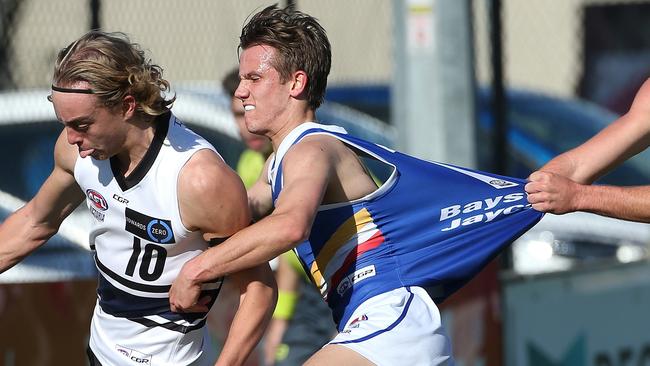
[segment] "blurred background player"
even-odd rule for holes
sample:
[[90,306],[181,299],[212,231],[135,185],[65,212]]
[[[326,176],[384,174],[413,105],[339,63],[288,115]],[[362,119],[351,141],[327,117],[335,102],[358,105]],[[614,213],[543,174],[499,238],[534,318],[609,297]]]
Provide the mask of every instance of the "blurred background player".
[[[297,257],[293,251],[288,251],[276,258],[275,275],[278,286],[278,301],[271,321],[264,338],[264,357],[266,365],[288,366],[301,365],[332,338],[336,330],[330,316],[330,311],[318,292],[311,284]],[[265,162],[272,152],[271,142],[267,137],[250,133],[245,125],[243,102],[234,96],[240,81],[239,70],[236,68],[227,73],[222,80],[222,86],[227,95],[231,97],[231,109],[238,127],[241,138],[246,148],[239,158],[236,169],[247,189],[253,185],[262,173]]]

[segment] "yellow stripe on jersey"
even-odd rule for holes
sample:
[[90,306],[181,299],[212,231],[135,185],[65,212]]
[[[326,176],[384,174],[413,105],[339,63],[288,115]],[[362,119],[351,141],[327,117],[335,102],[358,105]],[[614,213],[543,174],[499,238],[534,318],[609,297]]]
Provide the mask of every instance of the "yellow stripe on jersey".
[[327,265],[340,248],[345,244],[356,234],[359,227],[372,222],[372,217],[367,209],[363,208],[347,220],[339,227],[325,244],[312,264],[310,270],[314,283],[318,286],[322,294],[327,290],[322,288],[325,284],[321,269],[325,269]]

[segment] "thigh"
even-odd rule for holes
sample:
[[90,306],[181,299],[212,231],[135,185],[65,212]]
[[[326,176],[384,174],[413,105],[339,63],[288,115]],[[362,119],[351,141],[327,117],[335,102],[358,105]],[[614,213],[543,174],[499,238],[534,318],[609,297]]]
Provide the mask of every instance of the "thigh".
[[372,366],[376,365],[358,353],[342,345],[327,345],[317,352],[310,358],[307,361],[304,365],[307,366],[328,366],[332,365],[343,366]]

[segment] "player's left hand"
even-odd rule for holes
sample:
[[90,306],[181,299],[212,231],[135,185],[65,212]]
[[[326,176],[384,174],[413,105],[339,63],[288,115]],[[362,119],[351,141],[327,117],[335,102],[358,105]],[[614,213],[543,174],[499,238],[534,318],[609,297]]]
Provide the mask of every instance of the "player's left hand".
[[183,267],[178,276],[172,284],[169,293],[170,308],[173,312],[182,313],[207,312],[209,309],[207,305],[211,299],[209,296],[205,296],[199,299],[201,292],[201,284],[192,282],[188,274],[190,271],[190,261],[183,266]]

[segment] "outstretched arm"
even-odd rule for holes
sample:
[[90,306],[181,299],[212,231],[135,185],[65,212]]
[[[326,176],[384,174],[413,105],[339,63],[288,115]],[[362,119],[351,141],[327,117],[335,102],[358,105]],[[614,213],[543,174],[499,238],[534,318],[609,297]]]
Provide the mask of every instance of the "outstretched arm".
[[531,182],[527,184],[526,189],[529,194],[528,199],[534,209],[545,212],[560,214],[577,211],[584,211],[621,219],[643,222],[650,222],[650,186],[626,187],[599,185],[585,185],[577,183],[559,175],[543,172],[536,172],[530,177]]
[[629,111],[585,143],[556,157],[530,176],[526,189],[529,194],[529,200],[537,210],[561,214],[574,211],[585,211],[637,221],[650,221],[649,187],[629,187],[587,186],[595,180],[627,159],[647,148],[650,143],[650,78],[640,88]]
[[77,156],[77,150],[67,143],[64,131],[60,136],[55,147],[55,167],[34,198],[21,208],[7,218],[0,227],[0,273],[6,271],[44,243],[57,232],[62,222],[84,199],[83,193],[75,181],[73,171],[75,160]]
[[561,175],[581,184],[589,184],[624,161],[644,150],[650,145],[650,78],[640,88],[628,112],[612,123],[593,137],[581,145],[558,156],[547,163],[539,170]]

